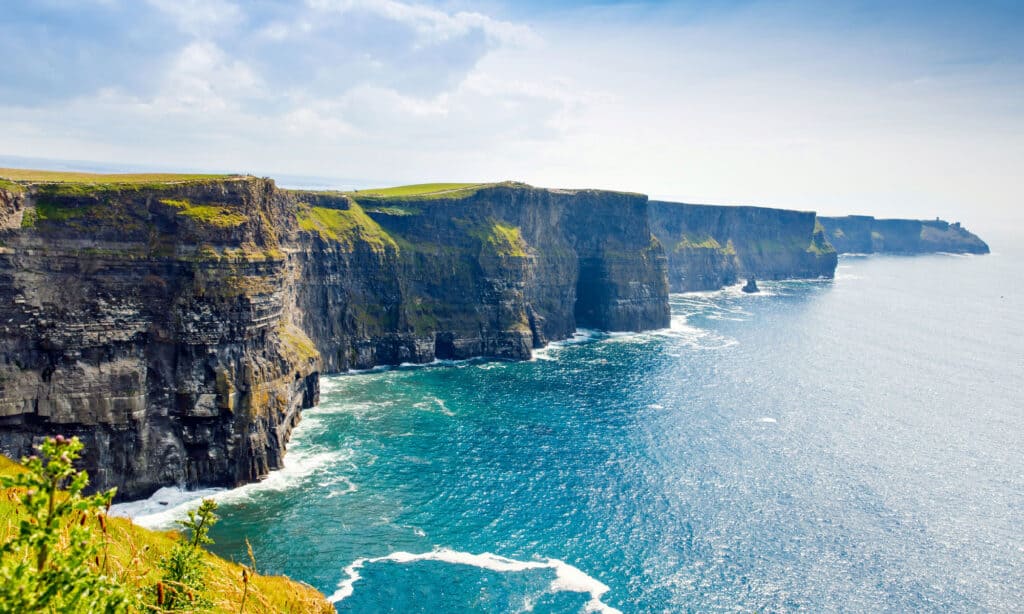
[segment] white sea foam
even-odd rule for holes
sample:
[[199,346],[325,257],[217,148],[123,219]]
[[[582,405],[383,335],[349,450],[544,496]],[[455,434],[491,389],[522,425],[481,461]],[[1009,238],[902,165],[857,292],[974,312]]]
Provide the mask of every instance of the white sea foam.
[[854,273],[837,272],[834,278],[838,281],[859,280],[864,279],[863,275],[852,274]]
[[762,417],[758,419],[758,422],[763,423],[771,423],[773,424],[778,422],[775,418],[767,417]]
[[196,508],[203,498],[212,498],[226,489],[220,488],[214,488],[189,491],[176,487],[162,487],[149,498],[135,501],[113,504],[109,513],[113,516],[131,518],[137,524],[151,528],[171,526],[177,520],[184,518],[189,510]]
[[335,375],[333,376],[324,376],[319,379],[319,384],[321,396],[322,397],[326,396],[344,387],[346,383],[341,375]]
[[353,493],[358,491],[358,486],[347,477],[343,476],[339,476],[321,483],[321,486],[328,489],[337,484],[344,484],[345,488],[341,490],[330,490],[326,496],[326,498],[332,498]]
[[506,361],[489,361],[487,362],[483,362],[478,365],[478,368],[485,370],[489,370],[503,367],[510,363]]
[[383,557],[358,559],[343,569],[346,576],[339,584],[338,588],[328,599],[333,603],[337,603],[351,596],[354,591],[354,586],[361,578],[359,571],[367,564],[386,562],[406,564],[424,561],[434,561],[475,567],[501,573],[512,573],[533,570],[550,569],[555,571],[556,576],[549,586],[551,592],[572,592],[588,594],[590,598],[585,607],[585,612],[597,612],[607,614],[621,614],[621,611],[602,602],[601,597],[609,591],[609,587],[576,567],[558,559],[540,559],[532,561],[520,561],[503,557],[490,553],[475,554],[442,548],[427,553],[415,554],[399,551]]
[[186,517],[188,511],[198,508],[203,499],[211,498],[221,503],[235,503],[248,500],[255,494],[264,491],[284,491],[327,466],[342,461],[351,456],[352,450],[309,453],[294,452],[288,455],[285,467],[270,473],[264,480],[231,489],[215,488],[190,491],[174,487],[164,487],[147,499],[116,504],[111,507],[111,515],[131,518],[134,523],[147,528],[158,529],[173,527],[175,522]]
[[380,410],[397,404],[392,400],[370,401],[346,401],[339,399],[324,399],[319,406],[303,411],[303,419],[302,426],[305,427],[307,419],[314,418],[313,424],[317,424],[316,417],[338,414],[350,414],[360,417],[364,417],[368,414],[375,414]]
[[412,405],[415,408],[428,411],[433,411],[436,409],[440,413],[446,416],[452,417],[457,415],[449,409],[443,400],[437,397],[430,396],[423,401],[417,402]]
[[531,361],[541,360],[550,361],[557,360],[557,353],[569,346],[585,343],[600,339],[606,337],[608,333],[590,329],[577,329],[575,333],[569,338],[564,340],[551,342],[545,347],[533,350]]
[[432,367],[442,367],[463,366],[473,362],[481,360],[481,357],[472,357],[472,358],[453,360],[455,359],[435,359],[431,362],[421,363],[404,362],[399,364],[398,368],[403,370],[427,368]]
[[546,347],[533,350],[532,354],[531,361],[554,361],[558,359],[553,356],[553,351],[558,348],[552,348],[550,344]]
[[436,403],[440,410],[442,414],[450,417],[455,416],[455,413],[448,409],[443,400],[439,398],[434,397],[432,400]]
[[389,365],[378,365],[367,369],[350,369],[344,372],[343,375],[356,375],[372,373],[379,373],[389,371],[393,369],[393,367]]
[[670,338],[680,340],[685,346],[698,350],[721,350],[738,344],[737,340],[723,336],[710,330],[697,327],[689,324],[687,315],[677,314],[671,317],[669,328],[640,332],[619,332],[609,333],[603,341],[605,343],[628,343],[647,342],[659,338]]

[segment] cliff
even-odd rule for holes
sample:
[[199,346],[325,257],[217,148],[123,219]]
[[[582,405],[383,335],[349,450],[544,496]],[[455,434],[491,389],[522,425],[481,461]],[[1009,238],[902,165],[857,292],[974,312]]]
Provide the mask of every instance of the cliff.
[[95,488],[119,487],[120,498],[144,497],[162,485],[233,485],[256,480],[282,465],[287,440],[301,409],[317,403],[319,372],[480,355],[521,359],[545,343],[570,336],[578,325],[613,330],[644,330],[668,325],[666,260],[648,225],[646,196],[592,191],[542,190],[518,184],[495,184],[411,195],[312,193],[279,190],[270,180],[247,177],[135,177],[49,181],[0,182],[0,449],[14,458],[27,453],[42,435],[58,432],[83,438],[90,455],[84,458]]
[[610,192],[546,190],[518,184],[495,184],[436,194],[394,197],[335,193],[291,193],[298,203],[301,232],[297,260],[302,271],[295,289],[302,317],[300,326],[309,333],[329,370],[484,355],[519,359],[531,357],[531,349],[571,335],[579,325],[615,331],[667,327],[669,317],[664,257],[648,226],[646,196]]
[[318,403],[320,373],[380,365],[486,356],[521,360],[548,342],[569,337],[579,327],[635,332],[669,325],[668,292],[716,289],[745,277],[764,279],[832,277],[837,257],[826,233],[845,251],[972,251],[988,247],[957,224],[828,217],[824,228],[811,212],[650,202],[644,195],[604,191],[540,189],[518,183],[433,185],[348,193],[281,190],[270,180],[244,176],[86,175],[0,169],[0,243],[0,452],[18,458],[45,434],[78,435],[86,444],[85,464],[96,488],[118,487],[120,498],[140,498],[165,485],[235,485],[255,480],[282,466],[287,440],[303,409]]
[[833,277],[837,261],[836,251],[829,242],[814,213],[758,207],[700,205],[655,201],[650,202],[651,228],[668,255],[669,285],[674,292],[717,289],[735,283],[742,278],[772,279]]
[[305,335],[295,326],[288,288],[294,273],[280,237],[297,226],[286,201],[268,180],[234,178],[161,184],[44,184],[3,191],[4,213],[0,227],[0,450],[16,458],[30,451],[32,443],[48,432],[80,436],[86,443],[85,464],[96,488],[118,487],[121,497],[143,497],[163,484],[230,485],[255,480],[281,465],[285,444],[301,408],[317,403],[319,359]]
[[843,217],[821,217],[820,221],[826,230],[827,237],[839,253],[875,253],[882,252],[911,254],[940,252],[984,254],[989,253],[989,247],[984,241],[958,224],[939,220],[877,219],[870,216],[847,216]]

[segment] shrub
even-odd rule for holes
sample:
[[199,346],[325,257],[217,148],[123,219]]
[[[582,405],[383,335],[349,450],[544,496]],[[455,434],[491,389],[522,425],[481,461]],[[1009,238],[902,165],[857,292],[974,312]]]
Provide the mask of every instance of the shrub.
[[217,519],[215,512],[217,505],[212,499],[204,499],[199,508],[188,512],[188,519],[178,522],[189,534],[178,541],[172,549],[170,555],[158,564],[164,572],[162,580],[156,587],[157,605],[165,610],[187,610],[192,611],[209,610],[213,604],[205,594],[206,586],[206,577],[209,566],[204,560],[204,551],[201,546],[214,542],[208,536],[208,532]]
[[73,464],[84,445],[77,439],[58,436],[45,440],[38,448],[41,455],[22,458],[22,465],[27,471],[11,476],[0,477],[0,486],[14,490],[24,511],[16,532],[0,549],[0,613],[38,612],[124,612],[138,603],[138,595],[116,582],[106,571],[106,539],[101,547],[92,519],[106,532],[106,512],[114,495],[114,489],[86,497],[81,494],[88,483],[87,472],[74,470]]

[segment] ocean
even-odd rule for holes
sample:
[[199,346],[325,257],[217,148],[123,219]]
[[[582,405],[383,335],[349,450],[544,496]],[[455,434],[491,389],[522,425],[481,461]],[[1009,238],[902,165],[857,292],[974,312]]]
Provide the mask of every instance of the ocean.
[[[213,494],[221,504],[213,551],[236,560],[247,560],[245,540],[251,541],[260,573],[284,573],[330,594],[340,612],[1017,611],[1024,602],[1024,255],[996,250],[991,256],[842,256],[835,280],[763,282],[761,295],[745,295],[737,289],[672,296],[672,329],[639,334],[582,333],[544,349],[530,363],[475,360],[324,377],[320,406],[305,412],[286,455],[287,468],[261,483]],[[167,526],[188,504],[161,506],[156,501],[197,496],[163,491],[150,500],[118,507],[148,526]]]

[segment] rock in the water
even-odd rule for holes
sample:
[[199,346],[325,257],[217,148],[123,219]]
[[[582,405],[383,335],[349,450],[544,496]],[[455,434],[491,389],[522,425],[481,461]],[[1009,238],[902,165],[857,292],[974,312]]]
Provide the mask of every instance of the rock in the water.
[[742,289],[743,292],[748,293],[756,293],[760,291],[754,278],[749,278],[746,283]]

